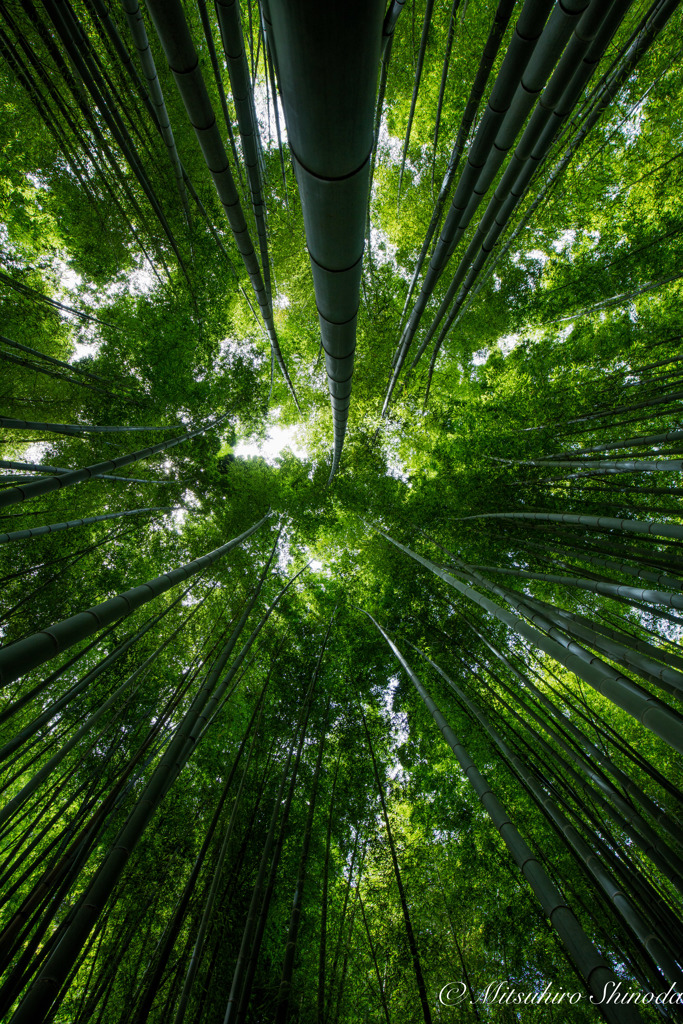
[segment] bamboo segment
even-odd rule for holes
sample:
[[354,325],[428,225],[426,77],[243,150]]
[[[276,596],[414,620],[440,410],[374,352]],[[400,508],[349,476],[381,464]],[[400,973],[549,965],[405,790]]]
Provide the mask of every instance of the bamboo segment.
[[300,193],[331,399],[334,436],[334,449],[330,481],[339,465],[348,420],[354,360],[371,153],[373,146],[373,119],[376,83],[382,37],[382,0],[355,0],[342,6],[321,4],[314,0],[298,0],[294,3],[272,0],[269,5],[270,23],[266,22],[282,96],[290,146]]

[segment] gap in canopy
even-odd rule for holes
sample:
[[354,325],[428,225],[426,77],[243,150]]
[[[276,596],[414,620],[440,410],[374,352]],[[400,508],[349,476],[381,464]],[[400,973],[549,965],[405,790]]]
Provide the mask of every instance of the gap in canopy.
[[298,424],[291,425],[280,423],[281,407],[270,409],[265,420],[265,431],[256,436],[252,433],[243,437],[239,437],[232,450],[235,457],[242,458],[262,458],[270,465],[276,465],[280,456],[287,450],[300,459],[307,459],[307,452],[303,446],[300,428]]

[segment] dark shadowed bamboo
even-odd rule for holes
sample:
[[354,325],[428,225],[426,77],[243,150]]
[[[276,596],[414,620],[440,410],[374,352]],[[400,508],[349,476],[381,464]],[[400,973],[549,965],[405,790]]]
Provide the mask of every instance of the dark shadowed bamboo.
[[[507,611],[469,585],[461,582],[438,566],[382,533],[387,540],[459,592],[470,599],[524,637],[534,646],[544,651],[658,735],[677,750],[683,752],[683,720],[680,715],[618,673],[577,644],[567,640],[550,625],[552,635],[546,635],[528,624],[520,617]],[[506,592],[503,598],[516,608],[517,596]],[[528,616],[535,624],[539,617],[531,611]],[[484,583],[493,592],[500,588]]]
[[399,864],[388,815],[385,799],[370,735],[364,713],[361,711],[364,728],[372,765],[374,778],[380,801],[383,818],[388,840],[395,878],[397,883],[406,933],[422,1011],[422,1015],[426,1024],[431,1024],[432,1018],[418,950],[409,910],[407,899],[400,871]]
[[378,988],[380,1000],[386,1023],[391,1024],[384,987],[370,928],[368,923],[362,898],[359,891],[357,894],[358,904],[360,908],[368,946],[372,961]]
[[235,0],[217,0],[215,4],[231,86],[232,98],[237,115],[239,131],[259,243],[263,278],[268,302],[272,303],[270,266],[262,179],[258,147],[259,139],[252,87],[244,47],[239,3]]
[[[413,292],[435,232],[439,224],[443,210],[452,186],[455,175],[496,57],[515,4],[514,0],[499,0],[489,35],[487,39],[451,154],[447,169],[412,277],[401,316],[403,322],[412,297]],[[394,356],[393,365],[400,351],[400,345]]]
[[199,61],[180,0],[148,0],[148,7],[163,49],[199,144],[255,293],[272,347],[282,373],[298,409],[298,401],[283,358],[273,320],[273,313],[235,185],[229,163],[200,67]]
[[206,555],[121,594],[0,650],[0,682],[5,685],[94,633],[168,590],[180,582],[210,566],[229,551],[240,544],[262,526],[270,513],[242,534]]
[[122,0],[122,5],[127,17],[129,28],[139,57],[142,70],[146,80],[150,98],[155,110],[156,120],[166,147],[169,159],[172,165],[185,216],[189,222],[190,215],[182,168],[169,118],[146,31],[143,15],[137,0]]
[[157,512],[169,512],[174,510],[172,506],[144,508],[118,512],[57,523],[6,533],[0,533],[0,544],[27,539],[37,536],[50,534],[64,530],[112,519],[145,513],[149,514]]
[[[221,879],[222,872],[237,814],[240,808],[241,798],[255,744],[260,735],[255,731],[247,756],[227,827],[225,829],[215,866],[209,891],[205,904],[174,1017],[173,1024],[182,1024],[203,951]],[[250,732],[261,712],[263,699],[270,679],[270,672],[262,689],[233,763],[226,785],[225,796],[241,759]],[[167,958],[172,950],[172,944],[168,940],[159,957],[159,964],[156,974],[157,980]],[[207,851],[211,832],[205,841],[193,873],[195,882]],[[189,895],[177,914],[179,931],[189,899]],[[149,988],[152,999],[155,992],[155,986],[152,979]],[[146,1014],[135,1019],[142,1024],[148,1018]],[[217,823],[222,801],[214,817],[214,822]],[[149,1009],[152,1003],[148,996]]]
[[[330,618],[306,695],[297,750],[280,822],[277,839],[273,849],[267,883],[261,904],[260,912],[255,927],[248,960],[245,969],[237,1011],[237,1024],[245,1024],[248,1015],[251,996],[259,956],[274,890],[279,863],[286,834],[286,828],[295,792],[299,768],[301,762],[315,690],[319,677],[323,659],[336,613],[336,608]],[[229,1020],[234,1018],[235,1003],[228,1006],[223,1024],[229,1024]]]
[[[407,126],[406,131],[399,174],[398,191],[398,202],[400,206],[400,194],[413,121],[427,45],[428,35],[434,7],[434,0],[427,0],[419,49]],[[456,8],[459,0],[454,3]]]
[[298,871],[281,974],[274,1015],[275,1024],[286,1024],[289,1014],[289,1006],[295,957],[302,910],[314,816],[326,737],[327,715],[318,746],[318,753],[314,770],[312,788],[309,799]]
[[280,808],[294,751],[294,737],[290,744],[286,762],[280,774],[280,783],[272,809],[268,832],[262,847],[258,870],[247,915],[238,956],[235,965],[224,1017],[224,1024],[235,1019],[237,1012],[237,1004],[243,984],[244,974],[248,967],[257,925],[258,910],[275,840],[275,832],[280,814]]
[[[338,930],[330,978],[330,997],[325,1005],[323,992],[323,1002],[325,1009],[324,1015],[320,1020],[320,1024],[324,1024],[325,1020],[335,1020],[332,1010],[334,1002],[334,991],[336,986],[338,993],[338,1003],[343,982],[337,984],[337,969],[342,947],[349,900],[352,891],[353,875],[360,839],[360,831],[355,831],[354,841],[344,893],[344,897]],[[365,854],[367,846],[363,845],[361,853],[356,886],[359,884],[363,868]],[[351,922],[351,931],[354,926]]]
[[[328,903],[329,871],[331,838],[336,789],[339,770],[340,755],[336,763],[328,812],[325,853],[325,858],[323,868],[323,881],[321,897],[321,913],[317,1002],[318,1024],[324,1024],[325,1018],[326,957],[327,951],[327,925]],[[351,871],[353,867],[353,857],[352,859]]]
[[59,940],[41,972],[18,1008],[13,1019],[14,1024],[42,1024],[54,1003],[64,992],[63,984],[123,871],[132,851],[161,803],[192,754],[200,737],[213,718],[216,707],[229,689],[232,694],[237,684],[232,682],[253,644],[275,607],[297,577],[293,578],[278,594],[230,666],[226,674],[222,675],[270,569],[277,545],[277,541],[251,598],[229,639],[174,733],[128,819],[111,845],[90,883],[84,891],[71,918],[63,927]]
[[38,480],[0,492],[0,508],[9,506],[49,492],[97,478],[108,471],[145,459],[200,435],[208,430],[216,427],[228,417],[228,413],[218,419],[196,430],[135,452],[77,470],[69,471],[58,476],[47,479]]

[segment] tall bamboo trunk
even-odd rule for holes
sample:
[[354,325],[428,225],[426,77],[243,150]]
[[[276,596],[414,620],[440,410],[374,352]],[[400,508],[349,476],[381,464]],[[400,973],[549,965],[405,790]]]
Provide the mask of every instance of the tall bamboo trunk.
[[364,713],[361,713],[376,786],[380,800],[383,818],[388,840],[394,873],[396,879],[405,927],[423,1016],[425,1024],[431,1024],[431,1013],[418,950],[409,910],[408,903],[400,871],[397,853],[390,824],[382,785],[369,731]]
[[334,449],[330,480],[335,474],[340,459],[348,419],[354,361],[371,153],[373,145],[373,112],[382,34],[383,5],[380,0],[353,0],[341,7],[310,0],[298,0],[294,3],[269,0],[266,25],[280,86],[290,146],[300,193],[332,406]]

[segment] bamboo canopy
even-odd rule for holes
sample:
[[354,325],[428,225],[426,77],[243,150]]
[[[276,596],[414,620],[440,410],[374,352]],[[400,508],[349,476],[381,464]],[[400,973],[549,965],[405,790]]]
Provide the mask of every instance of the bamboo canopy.
[[683,4],[678,0],[354,0],[336,5],[314,0],[18,0],[0,9],[0,1018],[14,1024],[407,1024],[419,1021],[678,1024],[683,990],[683,209]]

